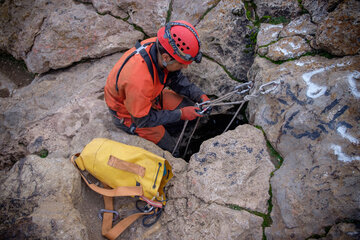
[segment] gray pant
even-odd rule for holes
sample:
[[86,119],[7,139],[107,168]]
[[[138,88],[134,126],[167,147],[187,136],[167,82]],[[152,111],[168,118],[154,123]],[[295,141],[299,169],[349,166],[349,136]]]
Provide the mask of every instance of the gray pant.
[[[176,144],[177,138],[180,134],[185,121],[181,120],[180,120],[179,121],[172,123],[164,125],[165,129],[165,133],[161,140],[157,143],[159,147],[172,153],[173,150]],[[116,112],[110,109],[108,110],[110,111],[112,118],[113,122],[115,126],[124,131],[130,134],[136,134],[134,131],[135,126],[134,124],[134,128],[130,128],[123,124],[123,120],[118,118]],[[182,101],[176,109],[178,109],[187,106],[194,106],[194,102],[193,102],[187,98],[184,97],[183,101]],[[175,156],[173,157],[178,157],[180,156],[179,149],[177,149],[173,155]]]

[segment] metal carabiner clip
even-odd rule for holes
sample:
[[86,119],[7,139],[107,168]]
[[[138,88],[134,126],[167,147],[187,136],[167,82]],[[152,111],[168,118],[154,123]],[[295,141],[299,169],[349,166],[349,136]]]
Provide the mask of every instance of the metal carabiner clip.
[[114,216],[113,217],[113,221],[117,220],[119,216],[119,213],[117,211],[104,209],[100,209],[98,214],[98,218],[101,220],[103,220],[103,218],[102,214],[107,212],[108,213],[112,213],[116,215]]
[[[281,80],[274,80],[276,81],[272,81],[262,85],[259,88],[259,93],[262,94],[266,94],[274,90],[282,83],[284,82]],[[265,91],[265,87],[272,86],[270,85],[274,85],[274,86],[266,90]]]
[[237,92],[235,93],[239,94],[243,94],[249,91],[250,91],[251,87],[252,89],[253,83],[252,81],[249,82],[247,82],[239,85],[234,88],[234,90],[237,90]]
[[[153,210],[154,212],[153,214],[145,216],[144,217],[142,221],[144,227],[150,227],[156,223],[160,217],[162,213],[162,209],[164,208],[157,208]],[[147,219],[148,220],[153,218],[155,218],[152,222],[146,223]]]
[[143,207],[139,206],[139,203],[145,202],[141,200],[137,200],[136,203],[136,208],[141,212],[146,213],[151,212],[154,208],[154,206],[153,206],[149,204],[148,204]]

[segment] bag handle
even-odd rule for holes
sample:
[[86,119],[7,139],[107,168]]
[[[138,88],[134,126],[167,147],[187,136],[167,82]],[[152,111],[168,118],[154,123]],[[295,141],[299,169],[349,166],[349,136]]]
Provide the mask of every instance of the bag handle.
[[78,167],[75,162],[75,158],[80,156],[80,153],[76,153],[78,154],[74,154],[71,158],[71,161],[79,172],[82,178],[89,187],[94,191],[104,196],[110,197],[121,196],[142,196],[143,194],[143,190],[141,186],[137,186],[127,187],[126,186],[114,188],[115,189],[108,189],[100,187],[89,181]]
[[109,159],[107,164],[112,167],[116,168],[120,170],[126,171],[132,173],[133,173],[143,178],[145,175],[145,168],[137,164],[131,162],[127,162],[118,158],[117,158],[114,156],[110,155]]

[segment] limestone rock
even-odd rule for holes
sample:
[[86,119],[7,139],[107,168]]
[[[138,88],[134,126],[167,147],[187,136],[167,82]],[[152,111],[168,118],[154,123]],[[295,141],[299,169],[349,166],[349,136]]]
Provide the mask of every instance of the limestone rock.
[[311,20],[310,15],[306,14],[305,14],[298,17],[285,26],[283,30],[281,31],[280,36],[281,37],[300,36],[315,35],[317,27],[316,25],[311,22]]
[[213,95],[219,97],[227,93],[232,90],[235,86],[239,85],[239,82],[233,80],[229,76],[224,70],[221,66],[212,61],[211,61],[206,58],[204,56],[200,64],[193,63],[186,69],[182,70],[184,74],[189,77],[190,81],[194,83],[202,89],[205,93],[209,95]]
[[117,5],[115,1],[111,0],[75,0],[77,1],[85,3],[91,3],[97,11],[101,14],[110,14],[114,16],[119,17],[123,19],[127,17],[128,17],[128,15],[125,10],[120,9]]
[[268,51],[266,55],[269,58],[275,61],[282,60],[286,60],[299,57],[303,55],[312,51],[312,49],[308,43],[302,38],[298,36],[293,36],[295,37],[289,37],[280,39],[279,41],[275,43],[268,46]]
[[334,55],[341,56],[358,54],[360,51],[360,44],[359,40],[360,32],[360,25],[359,21],[360,15],[360,1],[350,0],[344,2],[338,6],[334,12],[332,12],[319,24],[316,35],[316,43],[320,48],[324,49]]
[[281,32],[283,28],[283,24],[274,25],[272,24],[262,23],[260,26],[259,32],[257,36],[257,46],[259,47],[270,44],[271,43],[278,40],[280,32]]
[[9,97],[13,91],[16,87],[15,83],[12,82],[11,79],[4,74],[0,72],[0,97],[3,98]]
[[29,51],[30,51],[35,38],[39,33],[45,19],[48,17],[49,13],[60,8],[68,9],[71,5],[71,0],[61,1],[44,0],[34,1],[8,1],[1,1],[0,10],[1,15],[0,22],[0,29],[1,33],[0,38],[0,49],[12,54],[16,59],[24,59]]
[[302,4],[305,9],[310,12],[312,20],[315,23],[321,23],[327,16],[329,12],[333,11],[342,0],[302,0]]
[[52,69],[56,69],[65,67],[86,58],[95,58],[126,49],[131,48],[136,40],[142,38],[143,34],[134,30],[134,28],[128,24],[109,15],[100,16],[92,9],[82,4],[72,6],[69,10],[62,10],[57,12],[53,12],[43,23],[40,35],[36,39],[31,51],[27,56],[25,61],[31,72],[42,73]]
[[266,229],[267,239],[302,239],[317,234],[321,235],[324,227],[335,224],[336,219],[348,218],[358,220],[360,215],[358,207],[358,201],[359,189],[355,187],[360,180],[360,173],[357,169],[360,165],[360,156],[359,147],[360,131],[358,122],[360,110],[357,103],[360,96],[359,91],[359,80],[360,56],[355,56],[332,60],[320,57],[303,57],[298,60],[276,65],[262,58],[256,58],[253,69],[249,71],[249,77],[258,86],[266,82],[283,80],[285,82],[271,94],[257,98],[249,103],[249,121],[254,124],[262,126],[269,140],[284,158],[284,163],[271,180],[273,195],[272,227]]
[[178,219],[176,224],[171,224],[168,228],[171,233],[173,239],[215,239],[261,239],[262,235],[262,231],[261,227],[262,219],[245,211],[237,211],[213,203],[213,204],[202,206],[196,209],[188,216]]
[[234,130],[230,131],[203,143],[199,152],[193,155],[190,161],[188,177],[191,184],[191,192],[206,202],[213,202],[221,204],[234,204],[255,211],[266,213],[267,209],[268,191],[269,186],[268,181],[270,174],[274,169],[267,152],[265,140],[261,131],[249,125],[241,125]]
[[1,192],[0,199],[1,212],[6,214],[1,214],[0,229],[0,234],[1,238],[45,238],[51,236],[57,239],[87,239],[86,227],[81,223],[79,212],[73,207],[73,201],[79,198],[80,189],[79,178],[75,169],[68,159],[58,158],[49,158],[43,159],[34,155],[30,155],[15,164],[11,171],[7,173],[6,179],[0,187]]
[[244,5],[240,2],[225,0],[227,1],[222,1],[206,15],[197,26],[197,30],[199,34],[202,45],[201,46],[202,51],[208,56],[212,58],[217,62],[225,67],[231,74],[235,78],[242,81],[246,79],[246,73],[250,67],[253,60],[253,56],[252,52],[247,52],[247,45],[251,44],[250,36],[251,30],[246,26],[251,25],[251,22],[247,19],[245,15],[234,14],[233,9],[242,9]]
[[339,223],[332,227],[326,237],[320,238],[322,240],[348,240],[346,239],[352,240],[359,239],[360,235],[360,230],[359,225],[358,225],[354,223]]
[[257,14],[260,18],[264,16],[268,16],[277,17],[282,16],[288,18],[293,18],[299,15],[301,11],[301,9],[299,5],[297,0],[290,0],[286,1],[278,0],[254,0],[254,2],[256,6],[256,10]]
[[119,8],[128,13],[129,17],[128,21],[133,24],[135,24],[143,29],[146,34],[151,37],[155,37],[157,32],[159,28],[165,25],[166,19],[168,13],[168,9],[170,4],[170,0],[149,0],[145,2],[140,0],[116,0],[115,2],[118,7]]
[[210,9],[217,5],[220,2],[217,0],[216,1],[210,0],[203,1],[185,0],[187,1],[180,0],[177,0],[173,1],[172,6],[171,21],[178,20],[183,20],[187,21],[193,25],[197,25],[199,22],[201,17]]

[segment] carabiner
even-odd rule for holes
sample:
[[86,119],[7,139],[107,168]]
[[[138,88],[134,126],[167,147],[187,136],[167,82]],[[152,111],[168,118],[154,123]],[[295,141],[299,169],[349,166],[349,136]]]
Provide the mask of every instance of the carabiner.
[[138,203],[143,202],[145,202],[141,200],[137,200],[136,203],[136,208],[141,212],[147,213],[152,211],[154,208],[152,205],[148,204],[143,207],[140,207],[138,204]]
[[[150,227],[156,223],[160,217],[162,212],[162,208],[157,208],[153,210],[154,212],[153,214],[145,216],[144,217],[142,221],[144,227]],[[152,221],[154,222],[147,223],[145,222],[149,219],[151,219],[152,218],[156,218]]]
[[[272,81],[262,85],[259,88],[259,93],[262,94],[266,94],[274,90],[282,83],[284,82],[281,80],[276,80],[278,81],[274,80],[276,81]],[[274,85],[273,87],[266,90],[264,88],[272,85]]]
[[98,214],[98,218],[101,220],[103,220],[103,218],[102,214],[107,212],[108,213],[112,213],[116,215],[114,216],[113,217],[113,221],[117,220],[119,216],[119,213],[117,211],[104,209],[100,209]]
[[238,85],[233,89],[238,91],[237,94],[243,94],[249,91],[250,91],[251,87],[252,89],[253,83],[252,81],[248,82]]

